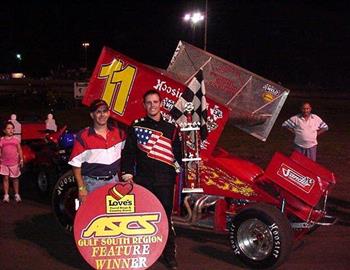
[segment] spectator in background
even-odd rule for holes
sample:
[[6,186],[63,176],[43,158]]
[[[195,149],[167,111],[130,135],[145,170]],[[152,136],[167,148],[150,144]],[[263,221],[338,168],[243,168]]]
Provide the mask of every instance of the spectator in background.
[[89,192],[91,192],[100,187],[108,184],[117,182],[119,178],[121,151],[124,145],[124,135],[119,129],[108,124],[110,113],[108,105],[104,100],[98,99],[91,103],[90,108],[90,115],[93,121],[92,126],[84,129],[77,134],[70,159],[69,163],[72,167],[73,173],[78,186],[80,202],[84,202]]
[[52,114],[50,112],[47,116],[47,119],[45,121],[46,126],[46,130],[56,132],[57,130],[57,126],[55,122],[55,119],[54,119]]
[[291,117],[282,124],[282,127],[285,127],[295,135],[294,142],[294,146],[295,150],[301,153],[316,162],[317,144],[318,144],[317,139],[318,136],[328,130],[328,126],[320,117],[315,114],[311,114],[312,108],[310,102],[304,102],[301,107],[301,113]]
[[21,141],[21,124],[17,121],[17,117],[16,114],[11,114],[9,121],[14,125],[14,137],[16,137],[19,141],[20,143]]
[[16,202],[21,202],[21,197],[19,193],[19,177],[21,173],[20,171],[20,167],[23,167],[23,155],[22,150],[20,144],[18,140],[14,135],[14,129],[15,127],[12,122],[7,121],[4,126],[3,131],[5,135],[0,139],[1,160],[0,163],[0,174],[3,175],[3,185],[4,193],[3,202],[8,203],[10,199],[9,194],[9,180],[12,179]]

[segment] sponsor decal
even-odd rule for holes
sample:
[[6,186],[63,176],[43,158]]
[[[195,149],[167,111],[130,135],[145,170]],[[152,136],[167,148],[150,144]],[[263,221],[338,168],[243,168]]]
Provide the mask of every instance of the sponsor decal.
[[280,91],[273,86],[269,84],[265,84],[262,88],[264,89],[264,91],[262,95],[263,99],[267,102],[272,102],[270,101],[274,100],[278,95],[279,97]]
[[209,133],[217,129],[219,126],[216,121],[212,116],[209,116],[207,119],[207,128]]
[[230,231],[229,237],[229,241],[232,249],[235,255],[237,255],[241,254],[240,247],[239,249],[238,243],[236,246],[235,230],[236,232],[237,228],[232,222],[230,225],[229,231]]
[[66,203],[68,194],[74,199],[77,195],[77,187],[75,179],[73,175],[67,175],[60,178],[56,184],[52,194],[52,200],[53,210],[55,213],[60,225],[64,228],[64,230],[68,232],[72,232],[73,228],[73,220],[75,213],[74,204],[67,207],[67,205],[62,209],[62,203]]
[[270,225],[269,224],[269,228],[272,234],[273,238],[273,243],[274,243],[273,247],[272,256],[277,259],[280,255],[281,251],[281,242],[279,230],[278,225],[274,223]]
[[303,175],[287,165],[283,163],[282,163],[280,167],[277,172],[278,175],[289,182],[290,183],[304,191],[304,192],[309,193],[312,189],[315,183],[315,179]]
[[177,98],[179,98],[182,94],[182,92],[180,88],[175,89],[168,85],[166,81],[163,81],[159,79],[157,79],[157,81],[155,85],[152,87],[156,90],[161,91],[159,92],[164,92],[173,96]]
[[174,107],[175,101],[170,99],[167,97],[165,97],[162,101],[162,107],[167,111],[169,111]]
[[221,109],[218,107],[220,106],[214,105],[214,107],[210,109],[210,113],[215,121],[218,119],[224,118],[223,117],[223,113]]
[[[217,122],[218,120],[223,118],[224,115],[222,111],[219,107],[220,106],[214,105],[214,107],[209,109],[209,114],[207,118],[207,128],[209,133],[217,129],[219,126]],[[208,105],[209,107],[209,102]]]
[[166,243],[168,234],[168,221],[164,210],[161,204],[155,196],[146,189],[135,184],[127,183],[117,183],[116,185],[110,184],[100,188],[90,194],[87,199],[80,207],[77,212],[74,224],[74,236],[77,247],[84,259],[95,269],[147,269],[157,260],[162,253]]
[[73,175],[71,175],[62,179],[60,179],[59,183],[58,183],[56,188],[55,190],[56,196],[60,196],[62,195],[66,185],[74,183],[73,184],[77,183],[75,181],[75,179]]
[[210,146],[210,141],[209,143],[207,139],[200,142],[200,148],[203,149],[208,149],[209,144]]
[[[279,258],[281,254],[282,244],[280,235],[279,228],[276,223],[273,223],[268,226],[273,238],[273,247],[271,252],[269,256],[270,256],[276,260]],[[238,229],[239,231],[239,226],[234,225],[236,224],[231,223],[229,229],[230,233],[229,234],[229,241],[232,249],[235,255],[239,255],[242,253],[241,248],[240,248],[236,237],[237,231]]]

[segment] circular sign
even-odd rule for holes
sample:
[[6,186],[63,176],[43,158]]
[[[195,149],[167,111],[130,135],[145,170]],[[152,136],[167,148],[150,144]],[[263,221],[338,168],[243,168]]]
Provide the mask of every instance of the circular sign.
[[110,184],[100,188],[89,194],[86,200],[79,208],[74,220],[74,236],[77,247],[84,259],[95,269],[147,269],[160,257],[167,241],[168,233],[168,221],[164,208],[156,197],[151,192],[139,185],[128,183],[118,183],[116,184]]

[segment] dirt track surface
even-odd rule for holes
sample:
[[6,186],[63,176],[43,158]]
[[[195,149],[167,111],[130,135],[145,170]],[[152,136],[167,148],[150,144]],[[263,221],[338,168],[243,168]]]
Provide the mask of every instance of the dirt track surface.
[[[4,270],[19,269],[35,269],[39,270],[44,269],[58,270],[65,269],[91,269],[83,260],[75,247],[72,236],[63,232],[55,220],[48,205],[25,199],[23,203],[17,204],[13,201],[9,204],[0,204],[0,229],[1,233],[0,250],[0,269]],[[292,253],[288,260],[280,269],[333,269],[342,270],[349,269],[350,260],[348,256],[350,245],[350,223],[344,219],[334,226],[320,228],[296,244]],[[179,269],[218,269],[222,270],[237,269],[245,269],[242,265],[233,258],[225,236],[181,229],[177,229],[177,235]],[[350,205],[343,205],[342,209],[338,206],[337,214],[349,215]],[[162,270],[167,268],[158,261],[151,269],[156,270]],[[340,204],[345,202],[336,202]]]

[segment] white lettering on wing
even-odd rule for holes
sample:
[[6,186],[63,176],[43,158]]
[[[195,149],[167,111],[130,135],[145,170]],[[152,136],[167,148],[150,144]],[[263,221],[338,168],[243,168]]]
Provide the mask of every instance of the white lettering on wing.
[[153,88],[159,91],[161,91],[165,92],[170,95],[175,97],[178,98],[180,97],[182,93],[181,94],[180,88],[178,88],[176,89],[169,86],[168,86],[166,81],[162,81],[159,79],[157,79],[157,81],[156,85],[153,86]]
[[313,185],[314,181],[315,180],[309,177],[305,176],[304,176],[293,170],[289,168],[283,168],[282,166],[282,172],[283,176],[296,183],[303,187],[309,187]]

